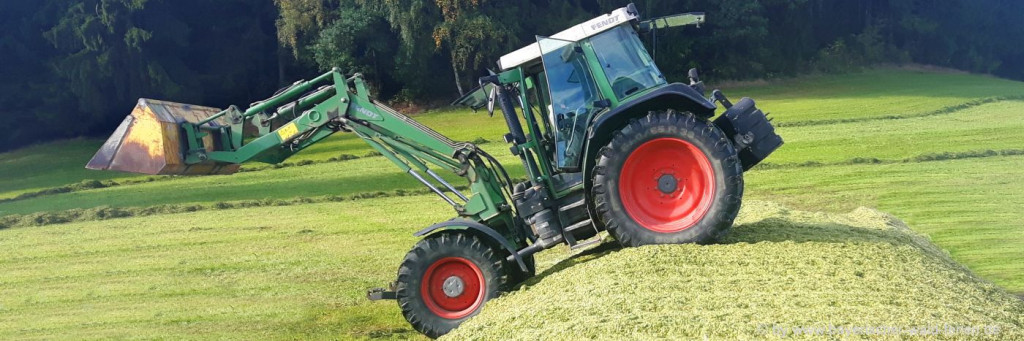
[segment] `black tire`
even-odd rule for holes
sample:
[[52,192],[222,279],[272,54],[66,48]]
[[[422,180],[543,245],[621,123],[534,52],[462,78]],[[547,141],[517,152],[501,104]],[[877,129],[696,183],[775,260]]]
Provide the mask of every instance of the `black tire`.
[[[739,210],[743,191],[742,166],[733,145],[715,125],[691,114],[668,110],[650,113],[645,117],[633,120],[614,134],[612,140],[600,150],[594,172],[592,193],[596,212],[610,234],[624,246],[631,247],[652,244],[707,243],[715,241],[730,229]],[[629,160],[636,153],[635,160]]]
[[[436,338],[447,333],[469,318],[477,314],[483,307],[485,302],[498,296],[501,288],[506,281],[504,262],[493,249],[475,235],[457,232],[442,232],[428,237],[418,242],[407,255],[399,268],[396,288],[397,300],[405,318],[416,330],[431,338]],[[458,277],[463,289],[457,296],[452,297],[441,288],[449,283],[438,279]],[[474,302],[462,309],[464,301]],[[472,282],[481,284],[475,290]]]

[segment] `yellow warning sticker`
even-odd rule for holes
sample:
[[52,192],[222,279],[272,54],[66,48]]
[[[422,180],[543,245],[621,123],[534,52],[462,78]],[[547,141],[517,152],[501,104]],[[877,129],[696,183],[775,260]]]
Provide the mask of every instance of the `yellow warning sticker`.
[[277,132],[281,141],[286,141],[290,138],[299,133],[297,127],[294,123],[290,123],[280,128]]

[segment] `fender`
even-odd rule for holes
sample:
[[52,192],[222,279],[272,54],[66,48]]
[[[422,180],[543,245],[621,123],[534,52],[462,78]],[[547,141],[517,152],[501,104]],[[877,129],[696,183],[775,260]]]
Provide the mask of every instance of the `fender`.
[[589,129],[589,138],[608,136],[623,124],[616,124],[627,121],[637,115],[641,116],[652,110],[671,108],[683,111],[689,111],[702,118],[709,118],[713,116],[717,106],[705,98],[698,92],[689,86],[679,83],[672,83],[629,101],[595,118]]
[[414,236],[421,237],[437,232],[444,231],[462,231],[469,230],[481,233],[506,249],[514,258],[522,271],[526,272],[528,269],[524,261],[517,251],[515,245],[513,244],[495,230],[483,224],[473,221],[455,218],[451,220],[432,225],[415,233]]

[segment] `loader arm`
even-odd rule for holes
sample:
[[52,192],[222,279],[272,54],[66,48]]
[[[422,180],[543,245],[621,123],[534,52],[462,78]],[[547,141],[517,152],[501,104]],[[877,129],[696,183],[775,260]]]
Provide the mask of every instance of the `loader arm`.
[[[154,174],[173,174],[196,175],[233,173],[239,164],[250,161],[278,163],[340,131],[353,133],[402,170],[424,184],[454,208],[461,217],[491,224],[512,225],[511,210],[506,193],[510,180],[501,165],[488,154],[471,143],[457,142],[370,98],[362,76],[358,74],[348,78],[336,69],[309,81],[297,82],[269,99],[254,103],[244,112],[233,106],[201,119],[194,119],[197,107],[172,103],[143,100],[87,167]],[[432,170],[431,166],[462,176],[469,181],[469,194],[464,194]],[[173,117],[173,123],[162,129],[142,129],[154,117],[162,116]],[[242,131],[247,120],[257,127],[258,137],[246,142]],[[149,164],[155,158],[167,165],[160,168],[140,169],[138,159],[145,159]],[[289,120],[275,129],[271,129],[273,121]],[[141,140],[142,148],[132,147]],[[511,240],[520,240],[515,236],[505,236]],[[162,148],[154,144],[165,142]],[[203,108],[209,112],[217,109]]]

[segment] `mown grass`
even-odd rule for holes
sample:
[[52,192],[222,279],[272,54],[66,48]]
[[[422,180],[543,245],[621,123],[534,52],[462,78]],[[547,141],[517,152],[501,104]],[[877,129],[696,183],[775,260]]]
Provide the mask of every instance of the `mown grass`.
[[[379,157],[364,157],[371,150],[349,135],[338,135],[288,160],[293,166],[281,168],[245,164],[247,171],[233,176],[153,178],[81,169],[102,141],[80,140],[38,146],[0,156],[0,200],[61,187],[73,188],[0,203],[0,219],[18,222],[13,226],[49,226],[0,229],[0,248],[17,251],[0,256],[0,269],[19,281],[0,280],[0,338],[98,337],[211,338],[403,338],[413,335],[392,303],[370,304],[361,300],[364,289],[393,280],[395,267],[414,240],[409,234],[417,228],[451,217],[452,211],[434,196],[407,195],[423,193],[419,185]],[[851,75],[811,77],[767,85],[726,89],[730,97],[752,96],[774,117],[788,143],[762,166],[747,174],[747,198],[780,201],[797,208],[845,212],[862,205],[894,212],[979,275],[1011,291],[1024,294],[1024,234],[1023,196],[1021,101],[984,99],[1016,96],[1024,91],[1024,83],[967,75],[883,70]],[[457,140],[498,139],[505,129],[501,118],[455,110],[422,114],[415,118]],[[509,167],[515,178],[524,171],[502,142],[489,142],[482,145]],[[564,251],[542,253],[544,265],[557,261]],[[804,230],[779,229],[775,235],[793,239]],[[183,273],[191,264],[204,264],[210,272]],[[820,124],[822,120],[848,120],[853,122]],[[82,316],[96,315],[97,322],[86,321]],[[160,258],[197,263],[160,262]],[[91,179],[100,180],[103,186],[91,186]],[[350,201],[351,197],[383,197]]]
[[[283,207],[265,207],[136,218],[7,230],[0,237],[7,252],[1,262],[5,275],[0,281],[0,338],[67,338],[258,339],[419,338],[403,320],[394,302],[366,302],[362,290],[393,281],[394,267],[416,239],[410,234],[426,222],[448,219],[447,208],[426,195]],[[522,315],[544,316],[546,309],[560,309],[560,302],[572,302],[575,315],[631,311],[638,303],[644,310],[660,307],[675,313],[653,312],[661,319],[639,319],[664,328],[674,316],[712,314],[714,319],[685,319],[677,329],[644,328],[647,332],[683,336],[682,327],[723,332],[747,332],[756,323],[820,323],[823,310],[836,323],[931,324],[998,325],[1009,339],[1023,304],[951,263],[919,237],[878,226],[894,221],[867,209],[848,216],[805,214],[765,203],[747,201],[735,231],[723,245],[625,250],[591,263],[593,256],[564,260],[565,252],[542,253],[541,275],[525,289],[488,306],[487,317],[501,311],[521,322],[486,329],[491,333],[510,333],[531,319]],[[562,290],[561,300],[542,305],[508,303],[550,290]],[[636,320],[601,318],[602,323],[577,323],[584,336]],[[622,287],[649,293],[670,289],[653,305],[643,305],[640,292],[624,294]],[[523,337],[557,328],[556,319],[519,332]],[[752,314],[759,318],[725,328],[720,324]],[[625,328],[602,336],[637,336]],[[927,310],[926,318],[909,321],[917,310]],[[635,266],[621,267],[622,257],[630,257]],[[488,323],[486,319],[474,319],[470,327]],[[802,319],[773,319],[773,313]],[[564,290],[585,290],[588,294],[579,296]],[[686,295],[686,290],[700,290],[700,295]],[[578,285],[557,285],[567,279]],[[564,335],[552,331],[546,338]],[[786,277],[776,276],[784,268]]]
[[[997,98],[1018,98],[1024,94],[1024,83],[976,75],[894,69],[882,69],[841,76],[814,76],[750,86],[733,86],[722,89],[735,100],[741,97],[753,97],[780,125],[798,125],[807,123],[834,120],[884,118],[894,116],[915,116],[944,111],[981,100]],[[25,175],[17,180],[7,177],[0,179],[0,198],[9,198],[28,191],[76,183],[89,179],[105,179],[132,176],[127,174],[89,171],[81,168],[103,141],[94,139],[46,144],[0,155],[0,174]],[[457,140],[471,141],[479,137],[498,142],[506,129],[499,117],[490,117],[484,112],[473,113],[462,109],[446,109],[415,116],[417,120]],[[310,148],[289,160],[291,164],[307,160],[323,161],[342,155],[362,156],[372,150],[352,135],[339,134]],[[505,148],[498,145],[493,155],[506,155]],[[264,165],[254,164],[245,167],[264,169]]]
[[117,179],[135,177],[129,174],[113,172],[100,172],[88,171],[83,168],[104,141],[89,139],[79,139],[53,142],[29,147],[6,153],[0,154],[0,199],[11,198],[21,194],[80,182],[84,180],[96,180]]
[[364,298],[366,288],[384,286],[395,278],[395,267],[416,239],[411,234],[428,223],[449,219],[450,210],[426,196],[280,207],[267,207],[164,215],[157,218],[133,218],[5,230],[0,235],[5,255],[0,260],[0,317],[0,339],[64,338],[73,339],[91,338],[230,339],[371,337],[400,338],[415,336],[393,302],[369,302]]
[[[950,114],[941,118],[925,117],[883,122],[875,121],[846,123],[821,126],[783,127],[778,130],[788,143],[765,162],[772,165],[825,164],[853,161],[870,162],[914,160],[930,155],[970,152],[985,153],[988,149],[1005,150],[1024,148],[1019,142],[1024,130],[1024,120],[1018,119],[1024,108],[1024,101],[1006,101],[987,104]],[[0,203],[0,215],[103,206],[144,206],[198,202],[207,203],[228,200],[243,200],[338,194],[342,195],[377,190],[389,191],[418,186],[414,180],[392,169],[392,165],[382,158],[364,157],[342,162],[317,163],[301,167],[291,167],[243,173],[225,177],[190,177],[98,189],[86,192],[5,203]],[[517,177],[523,174],[522,168],[510,154],[501,152],[503,143],[483,143],[484,148],[493,152]],[[449,124],[440,131],[466,134],[459,126]],[[360,141],[338,139],[329,143],[341,144]],[[456,113],[438,113],[441,118]],[[316,157],[330,155],[321,151]]]
[[[244,208],[292,206],[308,204],[350,201],[380,198],[424,195],[434,193],[426,187],[418,190],[409,190],[401,189],[389,192],[380,191],[374,192],[363,192],[350,195],[331,195],[312,197],[299,197],[288,199],[266,199],[252,200],[222,201],[211,204],[198,203],[180,204],[165,204],[142,207],[115,207],[105,206],[82,209],[71,209],[60,211],[51,211],[20,215],[9,215],[0,217],[0,229],[23,227],[35,227],[76,222],[118,219],[159,215],[216,210],[226,210]],[[467,190],[468,186],[455,186],[457,190],[463,191]]]
[[[521,289],[489,303],[483,312],[444,338],[452,340],[621,339],[778,339],[794,338],[837,339],[869,337],[892,339],[906,338],[979,339],[1006,340],[1024,338],[1024,302],[972,274],[926,240],[889,215],[863,208],[843,215],[827,215],[793,211],[769,203],[747,202],[734,232],[719,245],[669,245],[605,251],[569,259],[530,281]],[[851,332],[857,328],[905,328],[902,334],[873,334]],[[973,335],[969,331],[947,332],[946,327],[977,327]],[[850,329],[851,334],[827,334],[830,327]],[[915,334],[912,328],[928,333],[938,327],[938,334]]]
[[975,159],[965,159],[923,163],[868,165],[846,165],[785,169],[772,169],[751,173],[745,178],[749,197],[776,200],[798,208],[837,211],[847,210],[862,205],[878,208],[894,214],[905,220],[916,230],[926,234],[958,260],[980,275],[1018,293],[1024,292],[1024,214],[1018,209],[1024,206],[1024,155]]
[[[228,176],[195,177],[179,178],[168,181],[157,181],[126,186],[118,186],[8,202],[0,204],[0,215],[28,213],[103,206],[118,207],[143,207],[167,204],[202,203],[214,203],[224,201],[263,199],[288,199],[301,196],[347,195],[359,193],[423,188],[416,180],[398,171],[383,158],[365,158],[345,162],[316,164],[302,167],[293,167],[255,172],[245,172]],[[456,176],[446,175],[452,182],[460,179]]]
[[[788,143],[767,161],[770,165],[748,174],[749,196],[768,197],[765,193],[782,194],[781,200],[797,204],[818,203],[820,190],[853,197],[857,193],[849,188],[871,183],[876,185],[860,191],[874,196],[905,190],[904,197],[940,197],[959,198],[960,187],[946,187],[943,191],[922,193],[920,186],[907,189],[904,180],[895,180],[867,165],[861,173],[830,177],[820,168],[782,170],[771,166],[834,164],[841,170],[846,163],[877,163],[944,159],[948,153],[992,157],[990,149],[998,159],[977,161],[1004,165],[999,153],[1022,148],[1022,121],[1019,117],[1024,105],[1022,101],[1004,101],[979,105],[940,116],[890,120],[876,120],[815,126],[792,126],[778,128]],[[224,201],[276,199],[338,195],[417,188],[416,182],[393,170],[384,159],[372,158],[243,173],[228,177],[181,178],[28,199],[0,204],[0,215],[99,207],[148,207],[156,205],[213,204]],[[962,212],[955,218],[1001,227],[1008,238],[994,246],[977,243],[966,246],[956,240],[971,240],[980,232],[942,224],[941,215],[935,223],[919,225],[913,216],[906,217],[920,230],[927,233],[937,232],[939,228],[955,231],[936,237],[938,242],[984,275],[1015,291],[1024,291],[1024,285],[1016,274],[1024,273],[1024,265],[1001,250],[1024,249],[1015,229],[1020,218],[1003,219],[1008,210],[980,197],[967,212]],[[762,105],[766,107],[779,97],[794,96],[789,92],[811,91],[846,80],[844,87],[854,97],[870,85],[884,81],[895,92],[904,91],[923,92],[919,88],[934,88],[936,99],[948,94],[950,84],[961,84],[960,94],[999,94],[1005,82],[976,76],[904,72],[872,72],[860,75],[806,80],[777,86],[734,90],[744,94],[764,91]],[[456,139],[471,140],[474,134],[497,133],[503,129],[500,120],[485,115],[453,111],[424,114],[417,118]],[[304,160],[325,160],[345,154],[358,156],[370,150],[349,136],[340,136],[305,152]],[[927,205],[907,205],[898,197],[884,204],[860,198],[849,202],[853,204],[883,205],[883,209],[909,215],[918,210],[929,209]],[[990,167],[972,167],[982,184],[971,188],[1005,188],[1003,177],[1014,178],[1013,170],[987,177]],[[500,143],[488,143],[483,145],[509,166],[514,176],[522,175],[522,169]],[[939,163],[902,166],[912,175],[920,172],[924,179]],[[851,112],[876,105],[875,100],[862,100]],[[936,83],[907,90],[902,82],[923,83],[932,81]],[[775,117],[784,122],[796,113],[776,111]],[[759,180],[762,174],[784,174],[767,182]],[[900,77],[879,78],[893,73]],[[779,192],[776,187],[794,189]],[[767,191],[759,194],[761,183]],[[833,207],[826,202],[818,206]]]
[[833,163],[846,161],[856,158],[874,158],[884,160],[899,160],[927,154],[995,149],[1020,149],[1024,147],[1021,139],[1024,135],[1024,101],[1005,101],[978,106],[939,117],[925,117],[885,121],[871,121],[835,124],[820,126],[781,127],[777,131],[786,139],[786,145],[765,161],[772,164],[796,164],[811,161],[823,163]]
[[[411,234],[428,224],[449,219],[451,210],[432,196],[421,195],[287,206],[274,206],[169,214],[153,217],[69,223],[38,228],[9,229],[0,234],[0,244],[6,250],[0,264],[5,273],[0,279],[0,339],[98,338],[167,339],[396,339],[423,338],[407,324],[393,301],[371,302],[365,299],[365,289],[385,286],[394,279],[397,265],[417,239]],[[541,256],[539,267],[547,268],[566,252],[554,251]]]
[[782,125],[846,119],[881,118],[891,116],[909,116],[926,114],[986,98],[1003,97],[1018,97],[1024,95],[1024,83],[975,75],[899,69],[880,69],[838,77],[827,75],[804,77],[761,85],[732,87],[723,90],[732,97],[744,96],[753,98]]
[[[39,192],[78,184],[88,180],[135,180],[149,178],[128,173],[95,171],[84,169],[85,164],[89,161],[105,140],[101,139],[77,139],[42,144],[0,154],[0,200],[14,198],[27,193]],[[484,112],[473,113],[463,109],[445,109],[420,115],[415,118],[457,140],[472,141],[487,145],[488,140],[497,141],[503,133],[500,118],[490,117]],[[337,134],[328,140],[313,146],[288,160],[286,165],[298,165],[310,162],[325,162],[335,159],[363,158],[374,151],[363,142],[350,134]],[[273,165],[251,163],[243,166],[243,170],[279,169]]]

